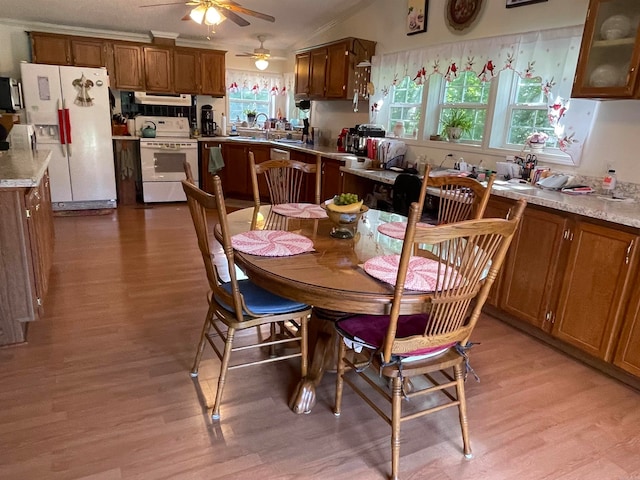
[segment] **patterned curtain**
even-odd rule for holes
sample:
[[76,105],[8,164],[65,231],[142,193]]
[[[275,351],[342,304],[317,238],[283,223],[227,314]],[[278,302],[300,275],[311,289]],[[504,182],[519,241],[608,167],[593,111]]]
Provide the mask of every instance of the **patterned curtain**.
[[266,91],[274,95],[287,95],[292,88],[292,86],[286,83],[284,75],[271,73],[246,71],[240,70],[226,69],[226,83],[228,91],[233,92],[237,92],[241,90],[246,91],[252,91],[256,93],[261,93]]
[[417,84],[424,84],[431,75],[440,75],[449,80],[456,78],[462,72],[473,72],[483,81],[491,82],[502,70],[511,70],[523,78],[539,78],[548,103],[548,115],[558,140],[560,149],[571,156],[574,164],[579,164],[584,142],[590,129],[597,102],[589,100],[569,100],[580,48],[583,26],[576,26],[521,34],[470,40],[375,56],[372,61],[372,78],[377,93],[369,100],[372,105],[388,95],[390,87],[398,83],[408,75]]

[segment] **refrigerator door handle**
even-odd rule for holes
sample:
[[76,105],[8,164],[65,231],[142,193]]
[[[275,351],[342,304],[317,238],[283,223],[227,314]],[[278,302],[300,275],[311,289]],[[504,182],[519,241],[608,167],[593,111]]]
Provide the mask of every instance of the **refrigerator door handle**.
[[[68,156],[71,157],[71,145],[72,141],[71,136],[70,113],[69,109],[68,108],[64,108],[64,120],[65,124],[66,142],[67,146]],[[64,100],[63,102],[63,107],[64,105]]]
[[[65,122],[64,121],[64,113],[62,109],[58,108],[58,119],[59,133],[59,137],[63,155],[66,157],[67,156],[66,143]],[[57,103],[59,108],[60,106],[60,102]]]

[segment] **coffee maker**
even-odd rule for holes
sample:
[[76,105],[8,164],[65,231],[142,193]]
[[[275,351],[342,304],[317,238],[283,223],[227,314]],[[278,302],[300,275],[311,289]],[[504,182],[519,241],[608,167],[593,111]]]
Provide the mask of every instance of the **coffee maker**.
[[216,122],[214,120],[214,111],[212,105],[203,105],[201,108],[201,123],[202,135],[206,137],[209,136],[214,136],[217,128]]

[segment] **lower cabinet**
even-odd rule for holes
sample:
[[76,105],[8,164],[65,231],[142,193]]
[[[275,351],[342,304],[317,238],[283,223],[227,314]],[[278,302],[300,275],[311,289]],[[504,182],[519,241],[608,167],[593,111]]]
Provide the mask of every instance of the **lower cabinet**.
[[48,281],[52,263],[53,251],[53,225],[49,186],[49,177],[46,173],[38,186],[31,188],[0,189],[0,216],[2,223],[0,230],[0,270],[3,276],[0,284],[0,345],[24,342],[26,338],[26,322],[36,320],[42,313],[42,305],[48,289]]
[[596,359],[613,364],[640,377],[640,290],[633,281],[637,274],[637,246],[640,239],[637,229],[590,219],[581,216],[529,205],[526,209],[519,229],[508,253],[499,287],[497,307],[510,318],[532,325],[565,344],[576,348]]
[[322,157],[322,173],[321,196],[322,201],[332,198],[338,194],[343,193],[343,183],[344,173],[340,171],[340,167],[344,165],[344,162],[339,160]]
[[[504,200],[496,197],[492,197],[487,205],[484,215],[485,218],[506,218],[514,202]],[[499,294],[505,274],[506,267],[506,263],[505,261],[493,284],[486,302],[491,305],[497,306],[500,298]]]
[[[219,148],[222,142],[210,141],[199,142],[199,176],[200,188],[209,193],[214,193],[213,186],[213,176],[209,171],[209,166],[210,152],[211,148]],[[217,172],[223,183],[223,187],[224,189],[225,178],[225,168]]]

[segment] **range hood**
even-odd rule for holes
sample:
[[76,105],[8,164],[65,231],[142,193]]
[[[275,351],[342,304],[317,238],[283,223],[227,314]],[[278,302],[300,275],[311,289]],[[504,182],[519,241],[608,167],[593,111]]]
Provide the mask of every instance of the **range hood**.
[[181,106],[192,106],[192,96],[188,94],[159,94],[143,92],[134,92],[134,101],[139,104],[154,105]]

